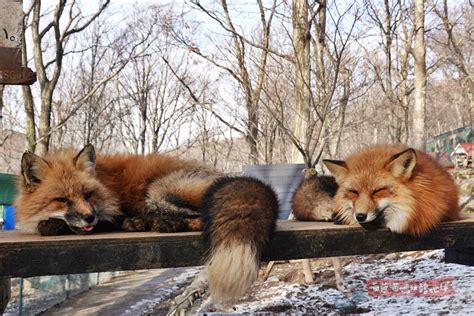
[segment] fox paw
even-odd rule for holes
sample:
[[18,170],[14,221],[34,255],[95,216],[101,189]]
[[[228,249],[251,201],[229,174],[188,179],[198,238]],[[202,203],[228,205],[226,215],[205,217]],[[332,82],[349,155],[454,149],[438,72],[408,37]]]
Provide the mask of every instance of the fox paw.
[[166,233],[179,232],[186,231],[187,229],[187,225],[184,219],[152,219],[149,224],[151,232],[152,231],[154,231]]
[[172,196],[167,196],[166,199],[160,200],[159,201],[150,199],[147,201],[148,207],[147,213],[154,216],[158,216],[162,218],[170,217],[193,217],[201,215],[197,210],[194,210],[190,204],[184,201],[179,199]]
[[147,224],[144,218],[140,217],[131,217],[133,218],[128,218],[124,219],[122,226],[123,231],[136,232],[141,232],[149,230],[147,226]]
[[192,218],[188,219],[185,219],[185,222],[187,226],[187,230],[190,231],[203,231],[205,226],[204,221],[200,218]]
[[69,228],[67,224],[64,220],[53,218],[49,218],[51,219],[41,221],[38,223],[37,228],[41,236],[50,236],[63,235],[72,234],[72,232]]

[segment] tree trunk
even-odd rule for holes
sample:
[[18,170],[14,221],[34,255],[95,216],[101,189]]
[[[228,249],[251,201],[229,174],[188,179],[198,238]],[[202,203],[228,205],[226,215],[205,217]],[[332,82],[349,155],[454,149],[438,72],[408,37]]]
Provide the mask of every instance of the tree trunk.
[[[310,43],[308,13],[308,5],[306,0],[293,0],[293,45],[295,50],[296,64],[295,87],[295,115],[294,136],[299,141],[303,148],[307,147],[308,140],[306,136],[307,124],[309,118],[310,96],[309,86],[310,80]],[[292,161],[295,163],[302,162],[306,163],[305,158],[295,145],[292,149]]]
[[41,111],[39,119],[39,138],[35,149],[35,153],[40,156],[44,156],[48,152],[50,143],[51,116],[52,114],[52,92],[49,88],[49,83],[47,88],[43,91],[41,99]]
[[142,155],[146,153],[146,142],[147,122],[147,110],[148,106],[146,100],[145,102],[145,97],[143,97],[144,100],[140,100],[142,104],[139,105],[141,124],[140,122],[140,126],[139,145],[141,148],[141,153]]
[[34,153],[36,146],[36,137],[35,122],[35,118],[34,103],[32,94],[30,86],[22,86],[22,91],[24,107],[26,118],[26,128],[25,132],[26,136],[26,149]]
[[344,69],[342,73],[343,79],[343,95],[339,107],[340,107],[339,116],[339,122],[338,126],[336,143],[334,148],[333,157],[338,157],[339,154],[342,132],[345,122],[345,116],[348,103],[351,91],[350,90],[350,78],[351,74],[348,69]]
[[425,53],[426,53],[424,37],[424,0],[415,0],[415,38],[414,57],[415,61],[414,70],[414,106],[413,110],[412,139],[412,143],[413,147],[424,150],[425,144],[425,111],[426,89],[426,72]]
[[[31,87],[27,85],[22,85],[22,92],[25,114],[26,118],[26,128],[25,132],[26,136],[26,145],[25,143],[26,150],[33,152],[35,151],[36,143],[35,117],[34,106],[34,102],[31,90]],[[22,39],[22,67],[28,67],[28,61],[26,43],[24,34],[23,30]],[[28,18],[27,15],[24,19],[24,28],[25,30],[26,19]]]
[[0,85],[0,133],[4,132],[3,131],[3,115],[4,101],[4,97],[3,99],[5,85]]
[[258,164],[258,147],[257,143],[258,135],[258,109],[256,105],[252,103],[249,104],[251,105],[247,105],[248,116],[247,125],[247,135],[246,140],[250,150],[249,155],[249,159],[251,164]]

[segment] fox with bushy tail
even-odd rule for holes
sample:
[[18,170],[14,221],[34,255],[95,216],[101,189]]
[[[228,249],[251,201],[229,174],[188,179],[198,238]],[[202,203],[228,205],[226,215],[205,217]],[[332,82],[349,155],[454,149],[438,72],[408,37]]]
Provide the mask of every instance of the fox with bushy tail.
[[66,149],[51,153],[42,158],[27,151],[22,158],[22,170],[15,205],[21,230],[32,232],[38,232],[43,235],[78,234],[88,234],[107,229],[116,229],[128,231],[157,231],[162,232],[201,231],[207,221],[205,235],[210,247],[207,264],[210,288],[215,301],[232,301],[241,296],[256,278],[260,256],[274,229],[278,207],[276,195],[270,187],[256,179],[245,177],[228,177],[212,168],[195,161],[182,160],[171,156],[158,154],[144,155],[119,154],[113,155],[96,154],[93,145],[88,145],[78,152]]
[[260,257],[274,230],[277,217],[278,205],[278,200],[272,188],[257,179],[248,177],[223,177],[214,182],[204,196],[203,211],[207,216],[208,220],[204,234],[209,246],[209,252],[206,267],[211,295],[214,299],[220,302],[231,302],[243,295],[257,277]]

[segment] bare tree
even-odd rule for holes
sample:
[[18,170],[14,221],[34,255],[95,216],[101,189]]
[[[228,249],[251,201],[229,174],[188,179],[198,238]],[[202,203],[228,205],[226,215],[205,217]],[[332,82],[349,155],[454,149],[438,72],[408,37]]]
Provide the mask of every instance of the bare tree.
[[0,133],[4,132],[3,131],[3,117],[4,99],[4,93],[5,85],[0,85]]
[[[28,144],[28,148],[34,148],[38,154],[43,154],[48,151],[52,134],[61,128],[71,117],[75,115],[87,99],[94,95],[96,91],[113,78],[124,68],[129,61],[142,53],[139,49],[141,42],[128,41],[128,29],[117,35],[110,44],[116,56],[108,61],[108,71],[103,77],[97,78],[95,83],[85,95],[78,95],[68,104],[69,112],[52,127],[52,117],[54,102],[53,98],[61,75],[64,69],[63,62],[68,57],[87,50],[87,46],[77,49],[70,47],[70,43],[78,44],[73,38],[91,26],[103,13],[109,4],[109,0],[101,3],[97,11],[91,15],[86,17],[82,15],[79,3],[75,1],[68,2],[64,0],[59,0],[53,11],[43,10],[41,6],[41,1],[35,0],[31,4],[30,14],[31,24],[33,58],[38,77],[41,104],[39,114],[38,130],[37,135],[33,135],[31,126],[35,126],[35,118],[27,118],[28,143],[34,140],[36,142]],[[25,111],[28,116],[34,115],[34,101],[30,89],[24,89]],[[23,60],[27,60],[25,55]]]
[[[325,1],[320,1],[307,6],[307,11],[302,2],[294,1],[294,5],[302,5],[300,14],[293,13],[293,18],[299,19],[294,23],[293,48],[296,57],[300,54],[303,61],[294,63],[294,81],[290,79],[286,82],[294,82],[294,89],[295,100],[302,100],[306,97],[305,103],[295,109],[287,106],[286,99],[281,97],[285,92],[276,93],[270,90],[271,94],[266,94],[269,101],[266,105],[266,110],[270,112],[288,138],[301,155],[306,166],[313,167],[317,164],[331,136],[337,129],[334,124],[338,119],[338,114],[342,115],[344,111],[337,111],[346,107],[347,103],[338,101],[345,98],[349,101],[347,93],[350,93],[348,83],[341,74],[351,69],[356,63],[348,63],[351,58],[348,49],[356,21],[361,17],[353,3],[346,6],[343,10],[333,1],[332,6],[332,12]],[[303,28],[308,28],[300,35],[305,36],[310,54],[310,62],[307,63],[308,53],[304,51],[306,44],[302,45],[304,37],[297,40]],[[327,19],[331,24],[331,28],[337,31],[329,33],[327,29]],[[348,23],[349,13],[353,13],[353,19]],[[268,73],[269,80],[273,80],[273,74]],[[344,96],[344,83],[346,87],[346,95]],[[304,135],[298,135],[299,131],[303,131]],[[301,69],[304,64],[307,69]],[[342,23],[349,27],[343,27]]]
[[[471,54],[473,41],[469,36],[472,25],[474,3],[470,1],[461,5],[461,11],[460,16],[454,20],[450,16],[450,12],[447,0],[443,0],[440,6],[435,3],[431,3],[435,13],[441,20],[441,24],[444,35],[439,38],[434,38],[434,45],[442,49],[437,49],[437,53],[441,56],[438,57],[447,64],[454,66],[459,71],[460,77],[460,84],[467,98],[468,106],[470,111],[468,122],[463,122],[463,124],[471,124],[474,113],[474,73],[472,63],[468,62]],[[459,114],[461,122],[463,120],[463,115]],[[460,112],[459,107],[456,111]],[[456,102],[454,105],[457,106]]]
[[420,149],[424,149],[426,137],[425,136],[425,113],[426,91],[426,65],[425,56],[426,52],[425,43],[425,33],[424,23],[425,17],[424,4],[424,0],[415,0],[414,12],[415,22],[414,20],[415,34],[415,46],[413,52],[415,61],[414,68],[414,97],[413,120],[412,129],[413,135],[412,140],[413,146]]
[[[311,37],[310,32],[309,9],[308,1],[293,0],[292,10],[293,36],[293,45],[295,53],[295,59],[296,63],[295,70],[295,112],[294,137],[300,141],[304,146],[309,143],[308,126],[310,119],[310,83],[311,77],[310,54],[310,41]],[[302,148],[298,148],[298,144],[294,144],[292,151],[292,158],[293,162],[308,162],[308,157],[302,156],[308,151]],[[320,4],[320,8],[325,9],[325,4]],[[324,20],[320,25],[326,24]],[[318,60],[323,57],[318,55]]]
[[[43,155],[48,151],[50,139],[51,118],[53,98],[53,95],[62,70],[66,44],[71,36],[82,31],[88,27],[105,9],[109,5],[110,1],[105,1],[94,15],[86,19],[83,18],[78,10],[76,1],[74,1],[68,6],[66,1],[61,0],[57,3],[50,21],[44,21],[44,16],[41,9],[41,1],[35,0],[32,3],[32,12],[31,29],[32,33],[34,62],[41,93],[41,109],[39,117],[38,142],[35,151],[41,155]],[[54,54],[52,60],[47,60],[47,56],[43,50],[45,37],[49,32],[53,32],[54,46]],[[65,25],[61,25],[62,17],[66,14],[70,16]],[[45,26],[40,29],[40,19]],[[33,104],[33,100],[29,99],[26,103]],[[24,97],[29,98],[29,94]]]
[[[243,96],[246,112],[246,116],[244,122],[245,130],[237,128],[231,124],[227,124],[229,128],[233,128],[236,132],[243,133],[249,147],[249,160],[253,163],[257,163],[259,155],[258,147],[259,125],[259,109],[261,96],[265,78],[265,71],[268,58],[270,43],[270,31],[273,18],[276,10],[277,4],[275,0],[273,1],[267,18],[265,9],[261,0],[256,0],[258,5],[261,31],[261,38],[255,46],[258,46],[260,50],[259,56],[256,61],[251,60],[247,54],[249,40],[244,35],[237,31],[237,27],[231,17],[228,4],[226,0],[220,0],[222,15],[205,7],[200,1],[196,0],[191,2],[200,10],[205,13],[221,27],[230,37],[230,43],[232,49],[228,52],[233,56],[233,63],[223,62],[204,52],[192,43],[182,38],[182,42],[186,44],[192,52],[200,56],[213,65],[227,73],[236,81]],[[256,69],[255,79],[252,78],[251,72],[251,68]],[[255,68],[252,67],[252,63],[255,63]],[[219,116],[221,120],[224,117]]]

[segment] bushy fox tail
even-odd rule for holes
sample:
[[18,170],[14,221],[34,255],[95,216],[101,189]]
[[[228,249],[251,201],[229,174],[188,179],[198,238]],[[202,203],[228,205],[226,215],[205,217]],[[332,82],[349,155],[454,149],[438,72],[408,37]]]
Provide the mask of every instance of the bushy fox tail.
[[204,198],[203,208],[208,220],[204,234],[209,246],[209,254],[206,265],[211,296],[214,301],[222,303],[234,301],[243,295],[257,277],[261,255],[275,228],[278,209],[278,200],[275,193],[271,187],[254,178],[246,177],[225,177],[216,181],[208,190]]

